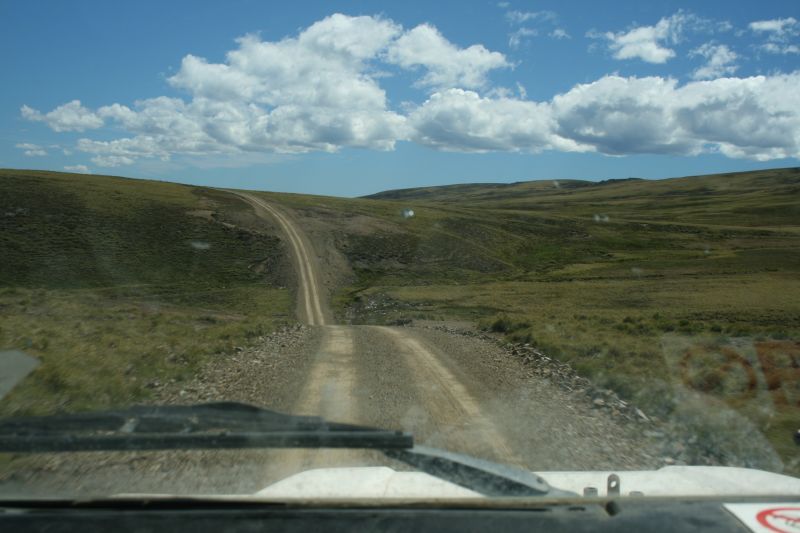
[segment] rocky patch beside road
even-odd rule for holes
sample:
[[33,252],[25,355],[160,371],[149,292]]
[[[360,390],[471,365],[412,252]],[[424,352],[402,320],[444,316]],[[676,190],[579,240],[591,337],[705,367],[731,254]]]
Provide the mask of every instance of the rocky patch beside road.
[[543,379],[570,395],[573,401],[591,410],[604,413],[639,434],[649,442],[647,447],[654,451],[659,466],[684,465],[737,466],[782,471],[783,465],[766,440],[756,431],[751,431],[751,424],[723,406],[708,406],[708,399],[682,388],[676,388],[670,400],[679,405],[673,416],[662,418],[649,414],[629,401],[621,399],[614,391],[595,386],[590,380],[579,375],[572,366],[547,355],[531,344],[510,343],[471,327],[456,327],[445,324],[424,323],[416,326],[491,343],[501,349],[509,358],[521,361],[531,377]]
[[269,409],[289,412],[298,392],[302,386],[312,358],[313,349],[308,348],[319,344],[320,330],[300,324],[285,326],[270,334],[260,337],[253,344],[235,348],[232,353],[221,355],[190,381],[182,384],[174,383],[158,388],[152,403],[161,404],[190,404],[208,402],[231,401],[247,403]]

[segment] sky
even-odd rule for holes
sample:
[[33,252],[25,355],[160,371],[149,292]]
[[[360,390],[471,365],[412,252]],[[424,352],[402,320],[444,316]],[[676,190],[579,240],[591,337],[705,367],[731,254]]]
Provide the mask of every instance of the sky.
[[126,176],[217,186],[356,197],[387,189],[469,182],[509,182],[539,179],[655,178],[796,166],[800,157],[800,4],[797,0],[745,2],[715,1],[554,1],[320,2],[204,1],[138,2],[0,0],[0,166]]

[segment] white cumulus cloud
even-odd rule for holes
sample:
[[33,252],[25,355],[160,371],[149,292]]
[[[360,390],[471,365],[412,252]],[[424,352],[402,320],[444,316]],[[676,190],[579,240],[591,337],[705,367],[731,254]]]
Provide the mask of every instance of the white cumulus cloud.
[[[200,156],[209,164],[223,160],[252,161],[276,155],[358,148],[391,151],[399,141],[414,142],[440,150],[482,152],[593,151],[610,155],[722,153],[727,156],[762,160],[800,156],[800,72],[735,79],[737,54],[727,46],[710,41],[691,52],[706,62],[694,72],[694,81],[682,85],[672,78],[605,76],[541,101],[529,100],[524,88],[492,87],[487,78],[493,70],[511,66],[504,55],[476,44],[463,48],[447,40],[435,27],[423,24],[408,30],[383,17],[332,15],[290,36],[273,42],[251,35],[240,38],[219,64],[190,54],[184,57],[179,70],[168,81],[182,96],[163,96],[89,109],[76,99],[45,114],[23,105],[22,117],[47,124],[54,131],[83,131],[113,125],[102,138],[81,137],[73,147],[98,167],[119,167],[145,159],[166,161],[175,156]],[[637,27],[626,32],[602,34],[619,57],[635,57],[654,62],[665,61],[675,53],[666,46],[679,41],[684,31],[712,25],[682,11],[651,26]],[[422,74],[416,84],[430,90],[424,102],[392,108],[381,81],[403,69]],[[24,143],[17,147],[35,156],[45,148]],[[528,23],[532,17],[520,15],[515,18]]]
[[764,51],[769,53],[786,55],[787,54],[800,54],[800,46],[793,44],[781,44],[770,42],[762,44],[759,48]]
[[[571,38],[566,30],[557,26],[559,19],[558,14],[552,11],[547,10],[526,12],[517,10],[510,10],[505,13],[506,20],[514,29],[508,34],[509,40],[509,47],[515,50],[528,43],[531,38],[541,34],[557,39]],[[553,28],[549,32],[548,28]],[[530,27],[534,25],[537,27]]]
[[419,82],[420,85],[438,88],[446,87],[479,88],[486,84],[486,75],[492,70],[511,66],[502,53],[490,51],[480,44],[461,49],[451,43],[434,27],[423,23],[404,34],[389,47],[387,58],[389,62],[407,68],[424,67],[428,71]]
[[695,70],[692,75],[693,79],[710,79],[733,74],[739,68],[735,63],[739,56],[726,45],[710,43],[706,43],[689,53],[692,56],[701,56],[707,60],[706,64]]
[[800,84],[800,71],[791,74],[742,78],[721,78],[709,81],[691,82],[679,88],[676,80],[658,77],[634,78],[607,76],[593,83],[579,85],[553,100],[554,114],[560,135],[608,154],[646,153],[692,155],[707,152],[719,152],[730,157],[743,157],[761,160],[800,156],[800,93],[794,89]]
[[531,28],[523,27],[516,30],[509,34],[509,47],[513,49],[518,49],[528,38],[536,36],[538,34],[537,30]]
[[522,24],[533,21],[555,21],[558,17],[556,13],[548,10],[532,12],[523,12],[516,10],[506,12],[506,17],[509,22],[513,24]]
[[800,54],[800,45],[790,42],[800,35],[800,24],[797,19],[790,17],[787,18],[755,21],[749,24],[749,28],[754,32],[758,34],[762,34],[766,36],[766,41],[759,46],[759,49],[768,53],[777,54]]
[[90,170],[86,165],[79,164],[77,165],[70,165],[64,166],[64,170],[68,172],[88,174],[92,174]]
[[130,136],[109,141],[79,140],[77,148],[94,156],[93,162],[99,166],[127,165],[140,158],[168,158],[173,154],[228,154],[250,152],[301,153],[311,151],[334,151],[347,146],[391,151],[397,141],[408,137],[406,117],[390,109],[384,89],[380,85],[377,63],[424,71],[419,85],[435,88],[455,86],[474,88],[485,86],[488,71],[509,66],[503,55],[476,44],[463,49],[449,42],[432,26],[422,25],[407,31],[390,20],[379,17],[334,14],[298,32],[297,36],[268,42],[251,35],[240,38],[221,64],[192,55],[185,56],[177,73],[168,80],[171,85],[188,93],[188,99],[161,97],[138,101],[131,105],[116,103],[90,111],[76,99],[45,114],[23,105],[22,117],[47,123],[54,131],[82,131],[114,123],[127,131]]
[[[170,148],[175,152],[188,152],[186,145],[176,150],[174,146],[170,146],[163,144],[169,140],[161,136],[154,136],[140,135],[135,137],[117,139],[110,141],[97,141],[84,138],[78,140],[77,146],[78,150],[94,155],[92,162],[96,165],[102,167],[114,167],[131,164],[138,158],[158,157],[162,159],[167,159],[171,153]],[[172,143],[182,143],[184,139],[173,139]],[[203,153],[200,149],[195,154]]]
[[676,95],[676,114],[685,130],[705,149],[718,150],[728,157],[744,157],[759,160],[793,157],[800,157],[800,91],[796,91],[800,83],[800,70],[790,74],[741,78],[725,78],[688,84],[680,89]]
[[[404,31],[397,24],[379,17],[353,17],[335,14],[313,24],[292,37],[276,41],[263,41],[253,35],[242,37],[223,63],[213,63],[193,55],[185,56],[178,72],[167,81],[188,94],[188,99],[160,97],[137,101],[131,106],[117,103],[91,111],[75,100],[44,115],[26,106],[21,110],[24,118],[43,121],[56,131],[83,130],[109,123],[117,124],[128,132],[130,136],[109,141],[79,140],[77,148],[94,156],[92,160],[97,166],[116,166],[129,164],[140,158],[168,158],[173,154],[230,154],[250,152],[299,153],[318,150],[335,151],[343,147],[358,147],[382,150],[393,149],[396,140],[406,138],[405,117],[389,109],[385,92],[373,75],[373,64]],[[468,66],[464,75],[468,79],[471,71]],[[447,66],[441,64],[436,74]]]
[[699,21],[696,16],[679,11],[671,16],[660,19],[655,25],[635,27],[627,31],[621,32],[607,32],[600,34],[590,32],[589,36],[604,38],[614,58],[622,60],[627,59],[639,59],[646,62],[658,64],[663,63],[676,56],[674,50],[666,46],[676,43],[680,40],[685,27],[689,24],[695,24]]
[[28,143],[19,143],[14,146],[19,149],[23,150],[24,155],[29,157],[42,156],[46,156],[47,152],[44,147],[36,144]]
[[548,148],[575,150],[580,148],[575,144],[554,134],[555,124],[548,104],[503,97],[497,98],[485,98],[472,91],[457,89],[449,89],[432,95],[427,101],[411,113],[410,120],[414,130],[413,141],[443,150],[480,152],[493,151],[521,151],[538,152]]
[[675,90],[676,81],[658,77],[646,78],[625,78],[617,76],[607,76],[591,83],[577,85],[567,92],[556,96],[552,102],[553,110],[557,123],[557,130],[561,135],[606,154],[619,155],[631,153],[685,153],[691,151],[691,144],[678,134],[679,128],[668,105]]
[[791,17],[787,17],[789,18],[754,21],[749,24],[750,29],[755,32],[766,32],[778,35],[785,35],[792,32],[796,26],[798,22],[795,18]]
[[593,151],[610,155],[651,154],[693,155],[719,152],[729,157],[765,160],[800,156],[800,93],[795,88],[800,85],[800,71],[791,74],[742,78],[728,78],[691,82],[681,86],[672,78],[606,76],[592,83],[580,84],[548,101],[542,102],[511,98],[507,95],[483,97],[474,92],[455,89],[435,93],[423,104],[411,112],[409,119],[415,142],[443,150],[480,152],[491,151]]
[[47,113],[43,114],[37,110],[31,108],[26,105],[22,105],[21,112],[22,116],[27,119],[33,121],[39,121],[47,123],[50,128],[57,132],[74,131],[83,131],[89,129],[94,129],[102,127],[104,123],[103,119],[95,113],[83,106],[79,100],[74,100],[66,104],[62,105]]

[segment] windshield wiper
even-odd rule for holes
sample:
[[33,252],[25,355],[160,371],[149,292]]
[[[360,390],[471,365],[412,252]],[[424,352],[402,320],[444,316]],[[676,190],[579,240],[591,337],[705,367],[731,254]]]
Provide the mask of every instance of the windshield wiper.
[[577,496],[577,494],[553,488],[543,479],[529,471],[515,467],[483,460],[469,456],[424,446],[415,446],[410,449],[402,449],[382,450],[386,456],[414,467],[418,470],[488,496],[547,496],[551,497],[562,496]]
[[289,415],[234,402],[223,402],[186,406],[135,406],[128,409],[46,416],[9,418],[0,420],[0,452],[27,453],[97,451],[134,451],[182,449],[309,448],[342,448],[379,450],[388,457],[410,465],[421,471],[486,495],[495,496],[560,496],[573,494],[553,489],[542,479],[528,471],[431,448],[414,445],[413,437],[408,433],[354,425],[329,422],[319,417]]
[[235,402],[222,402],[187,406],[135,406],[128,409],[35,417],[23,417],[0,420],[0,452],[144,451],[149,450],[188,449],[301,448],[342,448],[385,449],[408,448],[414,444],[410,434],[360,426],[327,422],[320,417],[288,415]]

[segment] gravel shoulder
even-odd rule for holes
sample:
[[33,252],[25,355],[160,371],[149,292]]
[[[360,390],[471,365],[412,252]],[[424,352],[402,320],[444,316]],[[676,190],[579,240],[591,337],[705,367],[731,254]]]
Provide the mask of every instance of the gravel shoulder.
[[523,467],[536,471],[560,470],[649,469],[659,466],[655,443],[643,436],[644,426],[595,407],[590,397],[583,393],[571,394],[549,380],[536,375],[535,369],[515,359],[491,341],[423,328],[406,328],[407,334],[435,350],[439,360],[463,385],[476,400],[484,416],[499,430]]

